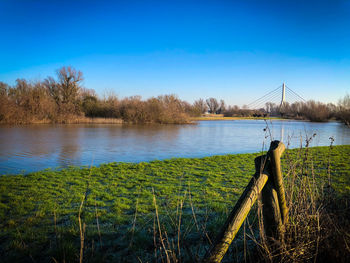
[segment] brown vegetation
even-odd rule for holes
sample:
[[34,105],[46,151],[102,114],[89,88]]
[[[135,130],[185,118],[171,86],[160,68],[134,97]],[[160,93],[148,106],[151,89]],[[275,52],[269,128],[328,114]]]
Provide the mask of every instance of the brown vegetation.
[[334,190],[332,183],[330,165],[332,153],[332,140],[329,148],[328,167],[328,182],[319,183],[319,175],[315,173],[313,161],[314,156],[308,151],[308,144],[314,138],[312,136],[306,140],[306,149],[303,154],[298,154],[299,158],[303,158],[302,163],[287,153],[286,159],[287,167],[287,172],[285,176],[286,184],[287,203],[289,212],[290,220],[286,225],[283,239],[266,241],[266,237],[262,237],[258,240],[255,240],[257,245],[257,256],[261,259],[253,262],[347,262],[350,252],[349,244],[350,240],[349,229],[350,224],[349,217],[349,196],[342,195]]
[[267,117],[268,115],[268,113],[263,109],[257,110],[253,110],[245,108],[240,108],[236,105],[234,106],[229,106],[225,112],[224,113],[224,117]]
[[255,110],[244,108],[240,108],[236,105],[232,107],[231,105],[225,110],[224,115],[226,117],[256,117],[279,116],[286,118],[305,120],[309,120],[315,122],[325,122],[333,118],[341,121],[349,125],[350,123],[350,98],[348,94],[344,98],[339,101],[338,106],[331,103],[326,104],[321,102],[317,102],[312,100],[305,102],[297,102],[290,104],[287,102],[281,106],[270,102],[266,103],[265,108],[255,109]]
[[[198,117],[206,113],[217,115],[222,114],[226,117],[257,117],[280,116],[286,118],[303,119],[320,122],[335,118],[350,126],[350,96],[346,95],[337,105],[311,101],[305,102],[285,103],[282,107],[270,102],[266,103],[265,108],[253,110],[245,107],[241,108],[237,106],[226,106],[224,100],[219,101],[215,98],[199,99],[192,104],[181,100],[175,95],[164,95],[143,100],[140,96],[135,96],[119,99],[115,94],[111,93],[100,99],[94,90],[82,88],[83,74],[71,67],[63,67],[56,72],[57,78],[48,77],[43,81],[30,82],[24,79],[17,79],[15,85],[11,86],[0,81],[0,123],[13,124],[44,123],[65,123],[94,122],[92,119],[98,118],[117,119],[117,123],[123,122],[132,123],[149,123],[172,124],[190,123],[190,117]],[[115,121],[107,120],[107,124]]]
[[339,100],[338,105],[339,108],[337,114],[338,119],[339,119],[347,125],[350,126],[350,96],[347,94],[344,98]]
[[20,124],[29,123],[51,119],[55,116],[56,108],[55,102],[51,98],[47,90],[42,83],[38,82],[34,83],[29,83],[25,80],[18,79],[15,86],[11,87],[4,83],[0,83],[0,123],[13,123]]
[[57,71],[57,80],[50,76],[41,82],[31,83],[25,80],[18,79],[15,86],[11,87],[5,83],[0,82],[0,123],[15,124],[40,123],[87,123],[96,122],[92,119],[99,118],[97,122],[110,123],[120,123],[121,121],[131,123],[166,123],[177,124],[189,122],[189,116],[198,114],[193,106],[181,100],[175,95],[166,95],[160,96],[146,100],[142,100],[140,96],[133,96],[119,100],[116,95],[110,94],[103,99],[99,99],[94,90],[84,89],[81,85],[83,78],[83,73],[70,67],[63,67]]

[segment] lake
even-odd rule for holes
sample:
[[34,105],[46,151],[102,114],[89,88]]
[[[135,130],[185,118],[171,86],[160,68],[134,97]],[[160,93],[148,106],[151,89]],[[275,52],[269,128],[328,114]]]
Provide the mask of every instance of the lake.
[[[48,125],[44,124],[21,126],[0,126],[0,174],[10,174],[25,173],[50,168],[54,169],[71,166],[94,165],[111,162],[136,162],[167,159],[177,157],[201,157],[214,155],[257,152],[262,150],[263,146],[269,145],[271,138],[283,141],[290,148],[305,146],[305,139],[316,133],[310,145],[315,146],[325,146],[330,144],[330,137],[335,138],[334,145],[350,144],[350,129],[343,124],[337,122],[317,123],[298,121],[276,120],[266,122],[262,120],[236,120],[234,121],[201,121],[194,125],[138,125],[96,124]],[[264,131],[268,123],[269,128]]]

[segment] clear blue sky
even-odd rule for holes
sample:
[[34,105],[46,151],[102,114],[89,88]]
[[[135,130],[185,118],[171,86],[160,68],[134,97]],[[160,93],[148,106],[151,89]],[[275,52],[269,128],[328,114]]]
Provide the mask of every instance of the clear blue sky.
[[146,98],[163,94],[176,93],[180,98],[190,102],[198,98],[216,97],[230,104],[245,105],[284,82],[291,88],[306,98],[328,102],[335,102],[350,91],[350,0],[286,1],[188,1],[68,1],[0,0],[0,80],[13,85],[16,78],[42,79],[55,74],[56,69],[65,65],[70,65],[82,71],[85,77],[84,87],[96,90],[100,94],[112,90],[121,97],[139,94]]

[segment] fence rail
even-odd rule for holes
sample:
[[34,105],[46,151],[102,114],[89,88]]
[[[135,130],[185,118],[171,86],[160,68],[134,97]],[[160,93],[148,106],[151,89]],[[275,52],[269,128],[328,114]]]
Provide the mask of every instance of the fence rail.
[[288,222],[288,210],[286,204],[285,193],[282,176],[280,158],[285,149],[285,145],[279,141],[272,141],[269,150],[266,155],[259,156],[255,160],[255,167],[256,171],[243,193],[229,215],[224,225],[210,248],[204,257],[203,262],[208,263],[221,262],[229,247],[258,197],[260,194],[263,205],[264,234],[269,237],[281,239],[283,236],[284,223]]

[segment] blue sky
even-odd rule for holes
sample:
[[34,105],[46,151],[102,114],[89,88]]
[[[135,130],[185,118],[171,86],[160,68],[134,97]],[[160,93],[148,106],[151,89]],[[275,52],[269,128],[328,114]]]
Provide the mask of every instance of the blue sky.
[[217,97],[231,104],[246,105],[285,82],[291,88],[305,98],[328,102],[335,102],[350,91],[350,0],[310,1],[252,1],[116,1],[68,1],[0,0],[0,80],[12,84],[19,78],[38,80],[54,75],[56,69],[68,64],[82,71],[85,77],[84,87],[96,90],[99,95],[112,91],[122,97],[140,94],[145,98],[162,94],[176,93],[181,99],[191,102],[199,98]]

